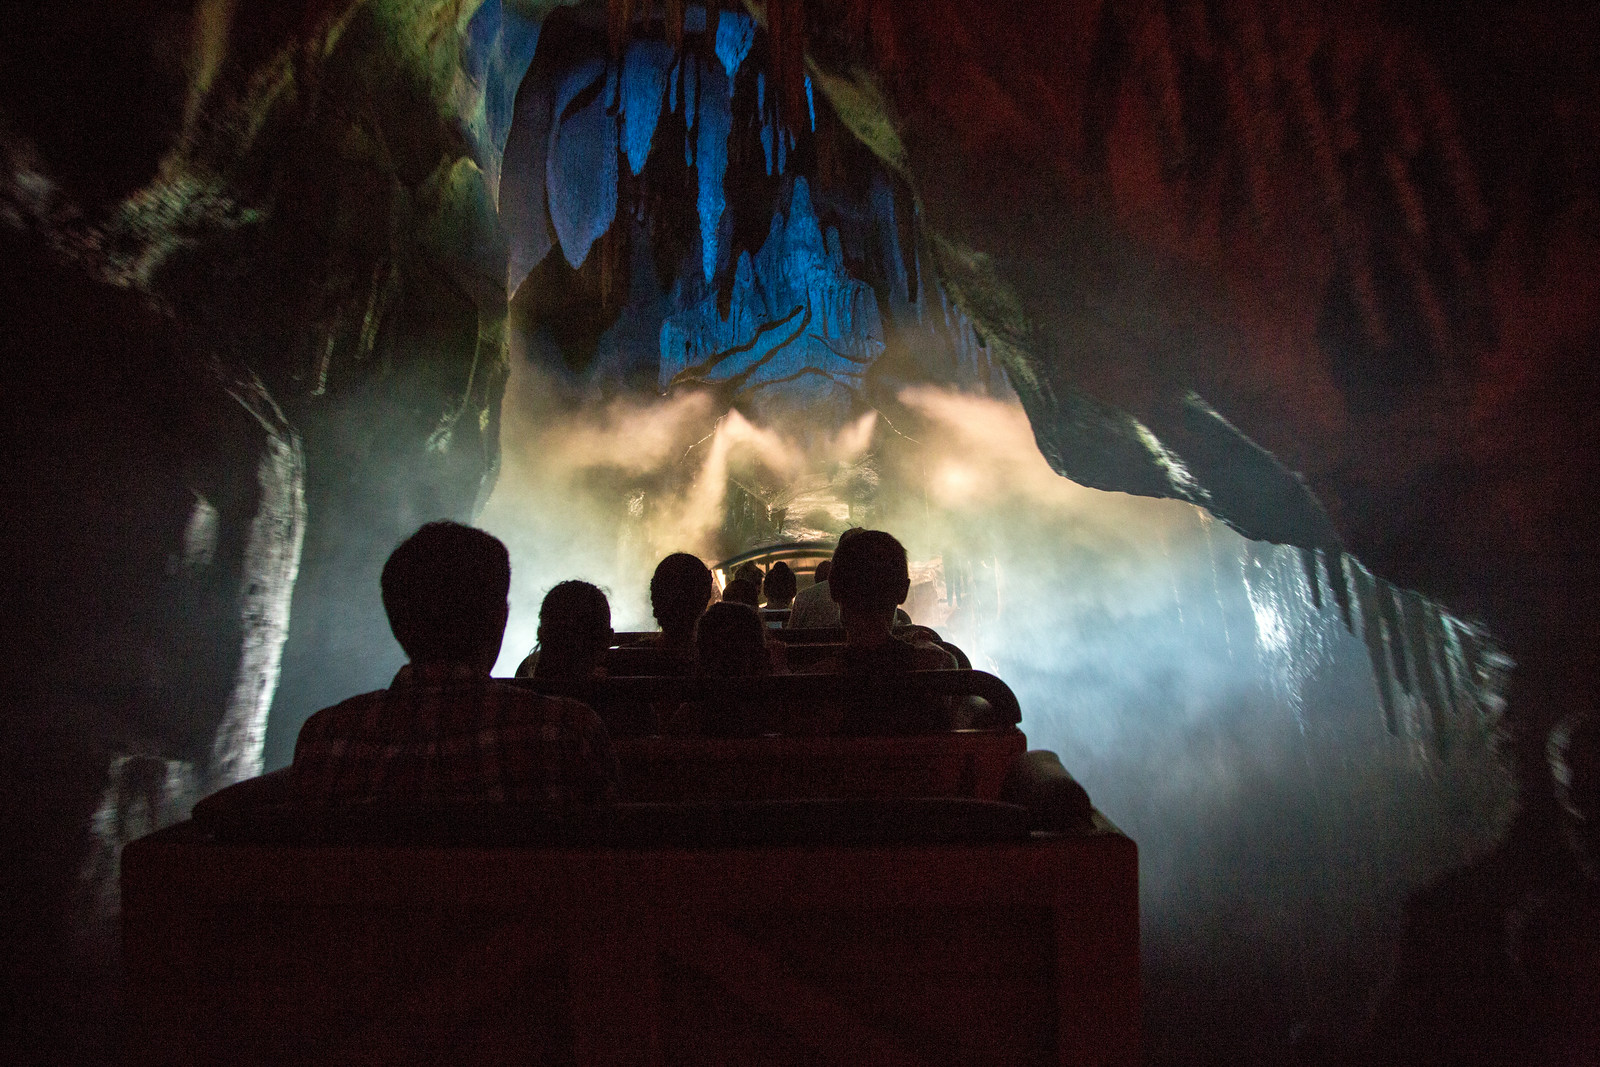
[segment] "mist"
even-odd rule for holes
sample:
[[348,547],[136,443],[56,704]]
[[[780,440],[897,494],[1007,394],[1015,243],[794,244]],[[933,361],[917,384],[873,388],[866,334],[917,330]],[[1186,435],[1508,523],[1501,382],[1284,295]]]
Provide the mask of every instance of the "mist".
[[[564,408],[526,361],[514,371],[504,410],[504,469],[479,523],[508,543],[513,563],[511,618],[497,673],[508,674],[533,645],[539,600],[556,581],[582,577],[608,591],[616,629],[651,629],[646,588],[655,561],[674,550],[717,561],[731,486],[760,489],[811,485],[806,522],[883,527],[907,544],[916,583],[908,608],[1017,691],[1030,747],[1055,750],[1104,814],[1139,843],[1149,1039],[1153,1056],[1251,1053],[1262,1056],[1357,1027],[1384,979],[1405,896],[1490,845],[1510,812],[1511,779],[1491,732],[1436,754],[1418,737],[1386,729],[1367,649],[1328,601],[1319,607],[1295,550],[1248,541],[1191,504],[1085,489],[1049,469],[1018,402],[931,385],[900,389],[892,417],[870,410],[821,443],[718,410],[705,393]],[[827,501],[842,467],[876,486],[869,502]],[[808,526],[789,517],[785,536]]]

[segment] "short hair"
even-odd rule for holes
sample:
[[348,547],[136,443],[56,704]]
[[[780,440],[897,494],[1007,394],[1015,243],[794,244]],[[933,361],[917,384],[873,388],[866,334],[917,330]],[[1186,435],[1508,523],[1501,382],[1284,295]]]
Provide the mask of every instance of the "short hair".
[[650,597],[654,617],[664,630],[686,630],[704,613],[712,591],[712,576],[708,567],[696,556],[682,552],[669,555],[658,564],[650,583]]
[[815,584],[819,584],[828,580],[832,567],[832,563],[831,559],[823,559],[815,567],[813,579]]
[[752,608],[759,607],[760,594],[758,586],[748,578],[736,578],[727,585],[722,594],[722,602],[733,602],[747,605]]
[[725,600],[711,606],[699,621],[696,638],[697,656],[700,668],[704,673],[716,676],[743,676],[768,673],[770,666],[765,643],[765,629],[755,609],[744,603]]
[[381,574],[382,600],[393,634],[411,661],[471,660],[502,635],[510,583],[510,557],[503,542],[481,530],[449,520],[427,523],[392,551]]
[[764,577],[761,567],[753,561],[748,561],[738,566],[733,575],[734,580],[742,579],[750,581],[759,589],[762,584]]
[[780,561],[773,564],[765,576],[763,589],[768,603],[792,601],[797,591],[797,581],[793,571],[786,562]]
[[558,654],[586,655],[608,647],[612,635],[610,607],[605,593],[593,584],[578,580],[568,580],[555,585],[543,599],[539,613],[538,638],[542,655],[555,649]]
[[834,555],[829,580],[830,597],[842,607],[889,615],[908,596],[910,584],[907,554],[899,541],[887,532],[874,530],[859,530],[841,538]]

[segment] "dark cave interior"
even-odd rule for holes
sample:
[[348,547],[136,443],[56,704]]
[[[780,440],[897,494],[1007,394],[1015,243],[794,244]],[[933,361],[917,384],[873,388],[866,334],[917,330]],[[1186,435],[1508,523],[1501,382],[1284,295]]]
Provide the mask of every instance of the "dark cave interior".
[[[604,527],[609,563],[691,543],[710,559],[765,538],[928,512],[928,462],[964,451],[1016,496],[982,501],[1032,538],[1024,566],[1159,526],[1174,605],[1209,580],[1218,630],[1166,656],[1218,665],[1218,700],[1240,699],[1228,625],[1263,642],[1263,603],[1303,615],[1280,647],[1296,708],[1351,737],[1315,751],[1316,759],[1383,751],[1385,784],[1339,779],[1284,836],[1345,829],[1329,807],[1400,812],[1371,865],[1447,825],[1440,863],[1392,872],[1385,892],[1328,905],[1336,863],[1320,853],[1281,922],[1330,973],[1362,952],[1383,957],[1324,996],[1282,992],[1293,963],[1239,949],[1281,891],[1223,846],[1194,911],[1217,955],[1193,959],[1146,931],[1147,1049],[1152,1062],[1464,1062],[1555,1062],[1572,1020],[1484,943],[1533,895],[1572,891],[1543,756],[1551,725],[1593,705],[1597,355],[1600,307],[1600,13],[1567,0],[1441,6],[1374,1],[1334,11],[1271,2],[1072,3],[1019,17],[1013,5],[949,0],[770,0],[747,3],[371,0],[41,5],[13,15],[0,56],[0,261],[7,345],[8,629],[6,960],[13,985],[12,1062],[98,1061],[116,1053],[115,850],[215,788],[287,761],[297,725],[317,707],[384,683],[400,661],[374,597],[382,559],[419,522],[445,517],[539,531],[552,571],[591,564],[578,542]],[[581,456],[580,532],[558,531],[542,514],[579,482],[542,481],[570,450],[653,449],[665,458],[609,465]],[[1496,820],[1493,774],[1449,763],[1496,736],[1517,793],[1516,815]],[[1047,690],[1072,657],[1065,638],[1000,661]],[[1451,915],[1402,948],[1438,966],[1390,965],[1406,897],[1413,915]],[[1110,562],[1049,574],[1135,594]],[[1150,766],[1115,763],[1135,827]],[[1227,841],[1267,826],[1222,809],[1200,832]],[[1070,761],[1080,739],[1049,712],[1034,721]],[[974,523],[962,551],[988,560],[996,532]],[[1169,838],[1150,815],[1145,879]],[[708,477],[718,484],[707,518],[688,506]],[[1061,483],[1038,490],[1018,448]],[[1243,744],[1226,773],[1243,777],[1259,751]],[[1244,591],[1216,592],[1218,558]],[[983,448],[1021,426],[1017,450]],[[912,439],[946,432],[947,453]]]

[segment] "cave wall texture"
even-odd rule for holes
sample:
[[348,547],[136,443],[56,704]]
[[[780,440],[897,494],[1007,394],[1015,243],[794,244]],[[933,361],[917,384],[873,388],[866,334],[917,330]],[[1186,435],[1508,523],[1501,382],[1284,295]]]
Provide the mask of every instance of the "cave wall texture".
[[[753,0],[780,113],[800,116],[808,79],[853,137],[911,193],[937,276],[1014,385],[1055,469],[1087,485],[1196,501],[1247,535],[1320,551],[1331,576],[1346,551],[1381,577],[1487,625],[1519,661],[1509,722],[1525,758],[1557,715],[1590,697],[1593,667],[1595,357],[1600,330],[1600,32],[1591,6],[1576,2],[1308,5],[1268,0],[1113,0],[1018,7],[984,0]],[[518,89],[548,15],[563,8],[626,41],[630,21],[661,19],[670,42],[686,5],[508,0],[491,47],[472,47],[470,0],[34,4],[10,17],[0,56],[0,269],[6,306],[7,715],[6,967],[20,980],[20,1031],[43,1035],[72,977],[73,917],[102,906],[93,851],[178,813],[193,796],[259,770],[269,702],[310,706],[372,684],[357,652],[382,641],[340,607],[375,594],[377,568],[398,538],[429,517],[472,517],[495,480],[510,304],[501,166]],[[568,284],[604,296],[627,218],[619,211]]]

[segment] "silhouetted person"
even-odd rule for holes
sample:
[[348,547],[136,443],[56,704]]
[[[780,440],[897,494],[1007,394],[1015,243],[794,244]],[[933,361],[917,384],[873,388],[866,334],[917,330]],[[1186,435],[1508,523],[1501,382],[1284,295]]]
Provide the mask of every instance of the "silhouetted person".
[[391,553],[382,573],[382,598],[392,631],[409,658],[387,689],[358,696],[314,714],[300,730],[291,771],[291,787],[302,802],[320,805],[375,800],[512,802],[534,804],[556,810],[614,800],[616,767],[605,727],[593,710],[576,701],[542,696],[489,673],[498,656],[508,614],[509,560],[504,544],[484,532],[451,521],[426,524]]
[[724,590],[721,598],[722,602],[741,604],[756,610],[759,605],[759,587],[748,578],[735,578]]
[[823,560],[817,564],[814,576],[814,584],[797,594],[792,604],[790,615],[785,624],[785,628],[824,628],[837,627],[839,623],[838,609],[830,594],[828,580],[832,564],[830,560]]
[[790,609],[797,594],[797,581],[794,573],[787,563],[779,561],[769,569],[764,580],[763,590],[766,608],[770,610],[781,610]]
[[764,578],[763,570],[753,561],[747,561],[734,570],[733,580],[745,580],[751,582],[757,590],[761,589]]
[[536,647],[516,670],[517,677],[548,678],[587,678],[603,675],[604,658],[613,637],[609,604],[603,591],[588,582],[570,580],[558,584],[547,593],[541,604]]
[[[592,584],[571,579],[552,588],[541,603],[537,648],[519,666],[517,676],[538,679],[592,679],[606,676],[606,658],[614,636],[608,600],[602,590]],[[649,735],[657,732],[657,715],[648,704],[608,700],[594,705],[611,737]]]
[[[725,600],[709,607],[697,626],[698,672],[707,677],[763,677],[773,673],[773,664],[764,628],[756,611],[746,604]],[[777,719],[773,709],[760,701],[702,701],[681,706],[674,717],[669,732],[715,736],[754,736],[769,729]]]
[[1600,719],[1580,712],[1559,724],[1550,734],[1546,753],[1556,808],[1553,840],[1510,835],[1491,853],[1442,877],[1409,900],[1394,979],[1374,1012],[1373,1062],[1386,1065],[1531,1064],[1592,1065],[1600,1048],[1600,867],[1595,863],[1600,842]]
[[657,643],[660,647],[671,648],[693,656],[695,624],[710,603],[713,587],[711,572],[699,558],[687,553],[675,553],[664,558],[658,565],[652,577],[650,591],[653,614],[662,631]]
[[1546,755],[1557,806],[1557,822],[1567,861],[1548,883],[1529,895],[1510,943],[1514,961],[1532,1007],[1531,1027],[1543,1037],[1537,1051],[1542,1063],[1557,1064],[1600,1061],[1600,716],[1587,712],[1570,715],[1551,732]]
[[[859,530],[841,539],[834,555],[829,580],[830,595],[838,606],[845,637],[845,646],[839,653],[812,666],[809,672],[876,675],[919,670],[956,669],[955,658],[936,645],[906,639],[893,634],[897,606],[906,598],[910,587],[908,560],[903,546],[891,535],[883,531]],[[950,725],[949,700],[942,698],[906,698],[865,701],[847,711],[841,729],[848,733],[913,733],[947,729]]]

